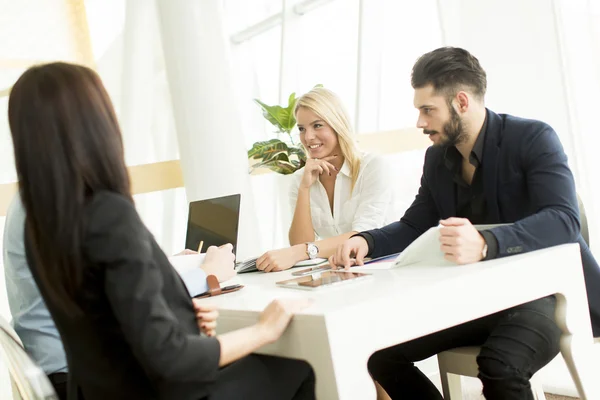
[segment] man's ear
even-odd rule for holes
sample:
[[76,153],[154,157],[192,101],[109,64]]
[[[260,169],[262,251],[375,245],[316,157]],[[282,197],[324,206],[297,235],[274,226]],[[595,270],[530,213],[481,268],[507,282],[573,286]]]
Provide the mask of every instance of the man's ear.
[[468,94],[464,91],[459,91],[455,97],[455,101],[456,107],[458,113],[463,113],[467,111],[469,107],[470,103],[470,99]]

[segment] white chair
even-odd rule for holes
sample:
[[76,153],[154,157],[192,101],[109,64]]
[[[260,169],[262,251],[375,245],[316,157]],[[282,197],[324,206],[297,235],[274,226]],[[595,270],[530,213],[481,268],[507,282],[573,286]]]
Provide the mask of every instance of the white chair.
[[46,375],[26,353],[19,338],[14,330],[5,319],[0,316],[0,358],[8,368],[8,370],[11,380],[14,400],[58,400],[51,383]]
[[[463,347],[449,350],[441,353],[437,356],[438,360],[440,375],[444,398],[447,400],[455,399],[453,400],[462,399],[461,376],[477,377],[478,373],[478,367],[476,362],[476,358],[480,351],[480,347]],[[585,241],[589,245],[589,230],[584,206],[581,198],[577,195],[580,214],[581,226],[581,233]],[[546,400],[540,379],[535,374],[530,381],[535,400]],[[600,343],[600,337],[596,342]]]
[[4,318],[0,316],[0,329],[3,329],[8,334],[22,347],[23,347],[22,341],[20,339],[18,335],[9,322],[4,319]]

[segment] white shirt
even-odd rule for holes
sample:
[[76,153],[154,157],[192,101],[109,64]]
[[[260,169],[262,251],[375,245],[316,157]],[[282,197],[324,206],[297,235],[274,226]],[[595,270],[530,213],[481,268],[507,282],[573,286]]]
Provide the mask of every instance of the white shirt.
[[[326,191],[321,182],[317,180],[310,188],[310,203],[312,222],[315,234],[318,238],[323,239],[354,231],[359,232],[379,228],[390,222],[400,218],[394,212],[392,190],[388,165],[382,157],[371,154],[363,154],[361,161],[358,179],[351,194],[351,182],[350,169],[346,160],[336,177],[333,202],[333,216]],[[304,172],[304,167],[294,173],[290,193],[290,200],[292,215],[295,210],[300,183]]]

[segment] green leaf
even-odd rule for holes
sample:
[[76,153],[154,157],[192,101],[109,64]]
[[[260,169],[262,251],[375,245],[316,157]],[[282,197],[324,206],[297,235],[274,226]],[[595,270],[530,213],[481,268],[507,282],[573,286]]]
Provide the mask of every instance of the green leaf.
[[271,160],[256,164],[252,167],[251,171],[255,169],[260,167],[267,168],[281,174],[285,175],[294,173],[298,169],[296,165],[288,161],[278,160]]
[[290,146],[288,151],[290,155],[294,155],[293,154],[297,155],[299,159],[307,160],[306,159],[306,155],[303,149],[298,147],[292,147]]
[[292,93],[288,100],[288,106],[284,108],[278,105],[270,106],[257,99],[253,99],[263,110],[263,116],[282,133],[290,133],[293,129],[296,123],[294,113],[294,109],[296,101],[295,97],[295,93]]
[[276,154],[282,151],[287,152],[289,149],[286,143],[283,142],[279,139],[272,139],[268,141],[263,141],[254,143],[252,148],[248,152],[248,157],[255,159],[270,159]]

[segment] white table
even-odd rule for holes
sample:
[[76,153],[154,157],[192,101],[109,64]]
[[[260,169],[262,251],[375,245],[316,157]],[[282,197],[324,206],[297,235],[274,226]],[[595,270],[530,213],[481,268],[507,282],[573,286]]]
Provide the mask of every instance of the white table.
[[375,391],[366,368],[367,359],[374,351],[416,338],[551,294],[557,294],[558,301],[557,318],[563,332],[561,351],[567,362],[576,367],[570,370],[582,399],[600,399],[600,393],[594,373],[599,370],[592,355],[593,343],[578,244],[568,244],[530,253],[464,266],[435,266],[427,265],[411,266],[390,270],[369,271],[374,276],[364,281],[317,291],[306,291],[278,288],[274,283],[291,277],[291,271],[266,274],[261,273],[243,274],[236,277],[247,287],[237,292],[204,300],[219,305],[220,313],[218,332],[222,333],[254,324],[263,308],[274,298],[291,297],[309,297],[315,300],[312,306],[296,316],[283,336],[275,343],[261,349],[259,353],[276,355],[307,360],[314,368],[317,378],[317,397],[322,400],[335,399],[375,399]]

